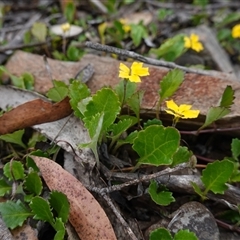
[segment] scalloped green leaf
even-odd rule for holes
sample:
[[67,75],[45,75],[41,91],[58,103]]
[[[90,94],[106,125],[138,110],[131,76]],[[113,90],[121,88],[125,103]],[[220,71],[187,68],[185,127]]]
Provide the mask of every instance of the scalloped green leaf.
[[61,218],[62,222],[66,223],[68,219],[69,215],[70,205],[69,203],[66,195],[60,192],[56,191],[52,191],[50,194],[50,196],[49,201],[52,208],[56,211],[59,218]]
[[173,156],[173,161],[171,167],[172,165],[172,167],[177,165],[181,163],[188,162],[190,158],[192,155],[192,153],[187,149],[189,148],[180,146],[177,151]]
[[18,145],[24,148],[25,150],[26,146],[22,141],[22,137],[24,133],[24,130],[19,130],[12,133],[3,135],[2,136],[1,134],[0,139],[10,143],[13,143]]
[[206,168],[202,171],[202,175],[201,179],[204,184],[206,188],[204,192],[206,193],[210,190],[216,194],[219,193],[219,194],[223,194],[225,190],[227,190],[226,182],[227,184],[227,182],[230,178],[234,169],[234,164],[228,160],[223,160],[221,161],[217,160],[217,161],[207,164]]
[[36,196],[38,197],[34,197],[29,205],[32,210],[32,211],[34,214],[34,219],[43,220],[41,221],[46,221],[52,225],[53,227],[54,225],[54,221],[53,214],[51,211],[50,207],[49,202],[42,198],[42,197]]
[[30,216],[33,214],[25,207],[25,206],[19,199],[17,202],[9,201],[1,203],[0,204],[0,212],[4,222],[8,228],[13,229],[17,227],[18,226],[22,226],[23,222]]
[[236,138],[232,140],[231,147],[232,155],[236,161],[240,155],[240,140]]
[[172,196],[172,192],[167,191],[165,190],[159,191],[158,189],[158,185],[156,181],[151,181],[150,185],[149,186],[148,191],[150,195],[152,200],[157,204],[162,206],[166,206],[175,201],[174,197]]
[[34,193],[36,195],[40,195],[42,191],[42,187],[43,188],[41,179],[38,175],[37,172],[32,172],[28,174],[25,179],[24,186],[30,193]]
[[224,92],[220,101],[220,107],[223,107],[230,108],[233,103],[234,99],[235,99],[234,95],[234,91],[231,86],[227,86],[224,91]]
[[63,81],[53,80],[53,86],[54,84],[53,88],[52,88],[48,91],[46,95],[47,95],[47,97],[51,99],[51,100],[55,102],[59,102],[65,98],[68,94],[68,87]]
[[9,193],[12,188],[12,186],[7,183],[2,177],[0,180],[0,195],[1,197],[8,193]]
[[178,69],[174,69],[170,71],[169,71],[166,76],[164,76],[160,83],[160,88],[159,93],[161,101],[172,96],[177,90],[184,80],[184,73],[182,70]]
[[152,119],[147,120],[147,122],[144,122],[144,126],[143,124],[144,128],[144,129],[148,127],[148,126],[155,125],[162,125],[162,121],[156,118]]
[[86,126],[91,123],[88,122],[92,120],[92,116],[96,115],[98,113],[103,113],[104,117],[103,120],[102,131],[105,131],[115,120],[120,111],[120,103],[117,96],[113,90],[109,88],[102,88],[101,90],[97,91],[95,95],[93,95],[92,100],[90,100],[86,107],[86,111],[84,112],[84,116],[83,121],[85,122]]
[[4,171],[4,175],[10,180],[17,180],[24,179],[25,177],[24,171],[24,167],[22,163],[18,161],[12,160],[14,161],[9,162],[5,164],[3,169]]
[[190,232],[189,230],[185,229],[184,230],[180,230],[175,234],[174,239],[175,240],[198,240],[198,239],[194,232]]
[[165,127],[157,125],[152,125],[141,131],[139,133],[135,139],[134,138],[133,149],[139,154],[140,158],[138,164],[148,164],[157,166],[162,165],[168,165],[172,163],[172,158],[179,146],[180,140],[180,135],[177,129],[172,127]]
[[124,120],[119,120],[118,122],[111,125],[109,129],[112,133],[111,139],[113,137],[118,137],[132,125],[132,120],[130,119],[122,119]]
[[81,112],[78,107],[79,102],[80,102],[84,99],[90,96],[90,90],[87,86],[87,85],[79,81],[75,80],[73,80],[70,85],[69,88],[69,92],[70,104],[71,106],[74,111],[75,116],[80,117],[78,118],[83,118],[83,114]]
[[150,240],[173,240],[173,239],[170,233],[167,229],[163,228],[159,228],[155,230],[150,233]]
[[200,130],[204,128],[209,125],[225,116],[231,112],[231,110],[227,108],[223,107],[211,107],[208,112],[206,117],[205,122],[199,129]]

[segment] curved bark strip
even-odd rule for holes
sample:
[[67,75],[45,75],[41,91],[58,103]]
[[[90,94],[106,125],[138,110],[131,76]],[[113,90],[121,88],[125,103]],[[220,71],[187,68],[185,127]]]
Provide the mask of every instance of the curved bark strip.
[[11,133],[18,130],[35,125],[55,121],[66,117],[72,113],[71,107],[69,103],[69,98],[67,97],[60,102],[54,103],[48,102],[41,99],[36,99],[25,103],[18,106],[10,111],[3,114],[0,118],[0,135],[4,134]]

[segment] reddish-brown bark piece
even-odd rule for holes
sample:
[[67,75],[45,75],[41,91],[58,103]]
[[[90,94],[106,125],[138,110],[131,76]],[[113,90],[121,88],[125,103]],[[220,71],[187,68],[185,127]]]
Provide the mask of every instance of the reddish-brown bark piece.
[[57,103],[53,103],[45,101],[41,99],[37,99],[32,101],[27,102],[15,108],[10,111],[3,114],[0,118],[0,135],[4,134],[11,133],[17,130],[32,126],[38,124],[55,121],[65,117],[71,114],[72,110],[69,102],[69,98],[67,97],[61,101]]
[[41,174],[50,190],[56,190],[64,193],[67,197],[70,204],[70,209],[69,220],[74,227],[80,238],[80,239],[89,240],[97,239],[106,240],[116,240],[116,237],[110,222],[108,218],[102,208],[89,191],[72,175],[61,167],[60,165],[49,159],[42,157],[31,156],[40,170]]

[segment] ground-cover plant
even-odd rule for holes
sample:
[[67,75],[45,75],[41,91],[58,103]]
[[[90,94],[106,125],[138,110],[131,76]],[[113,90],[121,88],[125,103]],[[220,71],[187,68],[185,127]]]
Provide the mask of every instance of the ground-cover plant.
[[65,232],[65,228],[64,224],[67,222],[69,213],[69,203],[66,196],[60,192],[56,191],[51,192],[48,199],[41,197],[43,186],[41,179],[39,176],[38,169],[31,158],[27,158],[26,165],[17,160],[12,160],[4,165],[3,172],[3,176],[0,180],[0,196],[4,196],[12,199],[5,202],[0,203],[0,213],[7,227],[13,229],[19,226],[22,226],[25,220],[31,217],[31,218],[45,222],[48,222],[56,232],[53,240],[60,240],[64,239]]

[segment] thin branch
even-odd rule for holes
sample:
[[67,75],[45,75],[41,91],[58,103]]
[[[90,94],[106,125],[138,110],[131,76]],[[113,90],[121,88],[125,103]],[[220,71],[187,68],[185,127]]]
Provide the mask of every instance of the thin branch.
[[100,188],[94,187],[90,188],[90,190],[102,195],[116,191],[118,191],[125,187],[137,184],[141,182],[148,181],[159,177],[165,175],[181,170],[186,168],[187,163],[186,165],[179,165],[173,168],[167,168],[159,172],[153,174],[147,175],[145,175],[137,179],[136,179],[126,182],[125,183],[112,186],[99,189]]
[[196,69],[189,68],[178,65],[172,62],[168,62],[161,60],[157,60],[152,58],[146,57],[143,56],[134,52],[123,49],[121,49],[114,47],[106,45],[98,44],[100,43],[95,43],[87,41],[84,45],[85,45],[85,47],[101,51],[111,53],[113,53],[117,55],[123,56],[137,60],[151,65],[160,66],[173,69],[173,68],[177,68],[189,73],[193,73],[203,75],[210,75],[212,74],[208,71],[207,71]]
[[138,239],[135,235],[132,230],[124,219],[114,205],[111,199],[108,195],[104,194],[102,194],[102,196],[107,203],[109,207],[110,207],[121,223],[126,229],[127,232],[131,238],[131,240],[138,240]]

